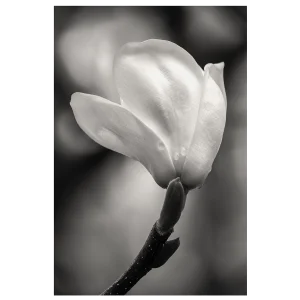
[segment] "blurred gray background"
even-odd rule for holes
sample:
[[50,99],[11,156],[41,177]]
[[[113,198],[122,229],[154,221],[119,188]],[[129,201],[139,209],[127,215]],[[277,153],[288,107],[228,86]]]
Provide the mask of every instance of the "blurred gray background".
[[111,99],[117,95],[112,82],[112,63],[115,52],[125,43],[153,38],[171,40],[188,51],[203,69],[206,63],[225,62],[224,76],[228,102],[227,121],[223,141],[212,170],[203,188],[189,193],[185,209],[172,237],[180,236],[181,244],[178,250],[163,267],[153,270],[130,291],[128,295],[242,295],[247,293],[247,172],[246,168],[247,140],[247,7],[55,7],[55,76],[54,80],[55,136],[54,156],[55,160],[55,182],[54,293],[58,295],[77,295],[100,294],[124,272],[138,253],[159,213],[163,203],[165,191],[158,186],[147,171],[140,163],[97,145],[82,132],[75,120],[69,103],[72,92],[92,93]]

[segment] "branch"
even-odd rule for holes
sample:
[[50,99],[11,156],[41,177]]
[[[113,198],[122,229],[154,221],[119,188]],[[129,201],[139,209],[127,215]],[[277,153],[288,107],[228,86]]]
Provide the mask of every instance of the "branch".
[[100,295],[124,295],[143,277],[153,268],[158,268],[165,264],[178,248],[180,244],[179,238],[173,240],[167,241],[174,230],[173,228],[178,221],[181,215],[181,213],[184,207],[187,193],[179,179],[179,177],[170,182],[168,186],[164,203],[159,219],[154,224],[144,245],[131,265],[120,278]]

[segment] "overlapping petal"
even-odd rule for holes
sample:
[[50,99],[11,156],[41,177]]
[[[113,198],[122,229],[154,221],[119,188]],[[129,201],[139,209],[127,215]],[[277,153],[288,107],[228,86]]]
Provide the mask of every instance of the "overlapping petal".
[[72,95],[71,104],[76,120],[79,125],[86,134],[95,141],[103,146],[112,150],[133,158],[141,162],[148,170],[152,175],[156,182],[162,187],[167,187],[169,181],[176,177],[175,170],[166,145],[163,140],[146,125],[142,121],[126,108],[98,96],[80,93],[76,93]]
[[223,70],[224,64],[212,65],[214,64],[210,64],[205,67],[203,94],[200,101],[198,116],[194,132],[194,135],[185,160],[182,173],[182,182],[190,188],[194,188],[203,184],[212,167],[212,164],[218,152],[221,143],[226,120],[226,108],[227,106],[226,97],[223,80]]
[[204,68],[205,71],[208,70],[210,75],[219,87],[222,93],[225,100],[227,106],[227,100],[224,83],[224,78],[223,74],[224,66],[225,66],[224,62],[220,62],[222,63],[214,64],[210,64],[212,63],[207,64]]
[[198,114],[200,100],[203,89],[203,71],[198,65],[192,56],[182,48],[172,42],[161,40],[148,40],[141,43],[131,43],[124,45],[115,59],[114,68],[114,76],[117,88],[124,105],[160,136],[167,146],[173,160],[174,165],[178,175],[180,174],[188,147],[190,145]]

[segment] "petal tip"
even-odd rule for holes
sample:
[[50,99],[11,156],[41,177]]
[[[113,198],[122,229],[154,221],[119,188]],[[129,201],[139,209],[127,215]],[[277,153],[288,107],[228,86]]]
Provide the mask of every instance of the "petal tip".
[[222,71],[224,69],[225,65],[225,63],[223,62],[219,62],[221,63],[215,64],[214,65],[218,70]]
[[71,97],[70,106],[73,107],[77,104],[80,98],[80,94],[82,93],[76,92],[72,94]]
[[211,63],[209,63],[204,66],[204,71],[208,70],[213,64]]
[[219,62],[221,63],[212,64],[214,63],[209,63],[205,65],[204,70],[204,71],[209,70],[211,70],[209,69],[213,66],[219,71],[223,71],[224,67],[225,67],[225,63],[223,62]]

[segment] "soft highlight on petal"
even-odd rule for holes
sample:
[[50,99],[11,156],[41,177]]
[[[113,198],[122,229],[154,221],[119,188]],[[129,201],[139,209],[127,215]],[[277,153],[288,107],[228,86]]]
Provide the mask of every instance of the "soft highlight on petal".
[[161,187],[166,188],[168,184],[175,176],[175,170],[166,146],[162,140],[138,118],[124,107],[98,96],[80,93],[73,93],[71,101],[71,105],[77,122],[84,132],[95,141],[105,147],[140,161],[148,170],[152,175],[154,179]]
[[226,119],[226,100],[221,90],[215,81],[215,68],[212,77],[210,73],[211,67],[207,67],[204,76],[204,85],[203,94],[200,103],[198,117],[192,141],[183,167],[182,178],[182,183],[190,188],[194,188],[198,186],[202,186],[207,176],[211,170],[213,162],[218,152],[222,140]]
[[152,39],[139,43],[129,43],[122,47],[115,59],[114,68],[114,76],[118,91],[123,101],[123,105],[131,111],[156,133],[160,136],[169,149],[178,175],[180,174],[188,147],[190,145],[198,113],[199,101],[201,96],[204,77],[203,72],[194,59],[187,51],[172,42]]

